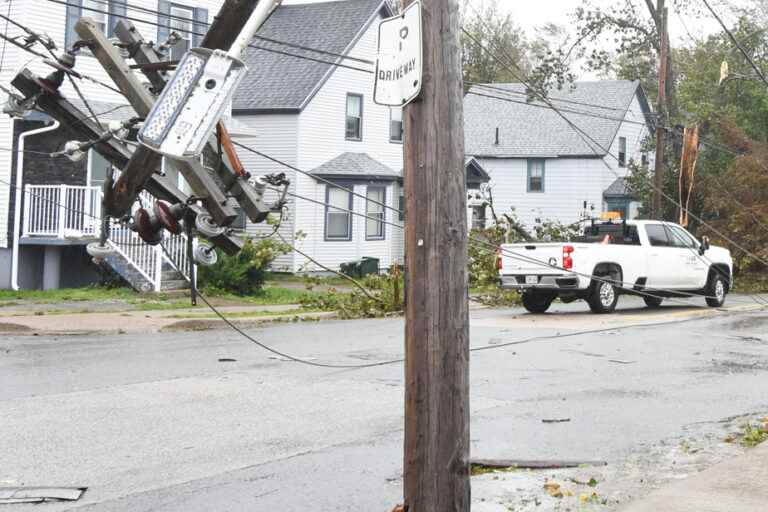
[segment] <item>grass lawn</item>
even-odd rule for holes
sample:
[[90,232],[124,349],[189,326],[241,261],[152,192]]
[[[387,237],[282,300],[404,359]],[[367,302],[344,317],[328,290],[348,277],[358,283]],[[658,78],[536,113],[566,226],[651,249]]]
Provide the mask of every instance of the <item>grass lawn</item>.
[[48,290],[0,290],[0,302],[23,300],[41,304],[49,303],[120,299],[125,300],[135,299],[139,294],[129,288],[84,287],[80,288]]
[[[23,304],[56,304],[91,301],[107,301],[122,302],[126,304],[126,309],[139,310],[162,310],[190,308],[189,295],[141,294],[129,288],[84,287],[85,288],[49,290],[0,290],[0,307]],[[236,305],[279,305],[298,304],[302,297],[316,294],[303,289],[267,286],[259,294],[248,296],[238,296],[230,294],[204,294],[215,305],[223,306]],[[85,309],[81,311],[61,310],[61,313],[89,312]],[[52,308],[48,314],[55,314],[60,311]]]

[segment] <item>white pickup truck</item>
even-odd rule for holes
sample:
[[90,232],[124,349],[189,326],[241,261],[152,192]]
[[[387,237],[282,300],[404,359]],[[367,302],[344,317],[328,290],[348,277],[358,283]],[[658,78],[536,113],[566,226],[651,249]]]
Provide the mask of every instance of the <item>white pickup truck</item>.
[[563,243],[527,243],[503,244],[497,254],[497,264],[502,288],[520,290],[524,306],[530,313],[544,313],[556,298],[569,302],[579,299],[585,300],[594,313],[609,313],[614,311],[620,294],[633,294],[642,296],[648,307],[660,307],[664,297],[688,297],[692,294],[704,295],[708,306],[721,307],[733,284],[731,255],[727,249],[710,245],[707,238],[699,241],[678,224],[656,221],[599,222],[585,227],[583,236],[576,241]]

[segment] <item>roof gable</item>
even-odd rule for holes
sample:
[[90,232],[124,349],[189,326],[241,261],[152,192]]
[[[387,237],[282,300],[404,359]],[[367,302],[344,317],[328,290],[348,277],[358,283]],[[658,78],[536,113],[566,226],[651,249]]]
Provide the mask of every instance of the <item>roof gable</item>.
[[[250,47],[243,58],[250,70],[236,92],[233,102],[233,112],[238,113],[249,113],[264,111],[300,111],[315,92],[335,69],[331,63],[336,62],[339,58],[260,39],[255,39]],[[383,0],[343,0],[328,2],[280,6],[256,34],[262,37],[335,53],[346,54],[380,11],[386,8]]]
[[346,152],[310,171],[312,175],[321,178],[338,178],[361,179],[384,180],[396,180],[400,178],[400,174],[365,153],[358,153]]
[[[648,105],[638,81],[611,81],[576,82],[573,89],[552,92],[548,98],[569,121],[563,118],[541,101],[527,102],[525,85],[519,84],[491,84],[487,86],[476,85],[471,88],[464,101],[466,152],[471,155],[497,158],[558,157],[602,157],[606,155],[634,98],[638,95],[642,110],[648,110]],[[587,134],[589,139],[571,126],[568,121]],[[498,144],[495,138],[498,127]]]

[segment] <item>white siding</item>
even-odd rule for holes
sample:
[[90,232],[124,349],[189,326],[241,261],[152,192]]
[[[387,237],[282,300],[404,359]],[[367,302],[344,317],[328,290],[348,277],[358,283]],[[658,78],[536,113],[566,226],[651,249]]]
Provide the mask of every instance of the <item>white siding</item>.
[[[402,167],[402,144],[389,142],[390,108],[373,104],[373,75],[338,67],[302,112],[299,119],[299,169],[311,170],[345,152],[366,153],[399,173]],[[380,258],[382,269],[401,259],[402,249],[402,234],[400,229],[387,225],[385,241],[365,241],[365,217],[353,216],[353,240],[349,242],[328,242],[324,240],[324,207],[299,200],[296,210],[296,226],[308,235],[301,243],[301,248],[326,265],[336,268],[340,263],[366,256]],[[363,95],[363,118],[362,141],[345,141],[346,93]],[[377,23],[373,23],[365,32],[351,51],[352,56],[374,60],[377,46]],[[296,180],[298,194],[307,196],[320,202],[325,202],[325,185],[311,178],[299,175]],[[398,187],[391,185],[387,188],[387,205],[393,208],[397,208],[399,193]],[[353,207],[356,212],[365,213],[365,200],[356,196]],[[397,222],[397,212],[386,209],[387,222]],[[304,267],[305,259],[297,257],[296,270]],[[355,186],[355,193],[365,194],[365,185]]]
[[[236,120],[247,128],[252,137],[235,140],[246,146],[251,147],[293,166],[296,166],[298,145],[297,137],[298,127],[298,115],[249,115],[245,116],[236,116]],[[243,149],[239,149],[238,154],[247,170],[255,176],[273,173],[284,173],[291,182],[290,192],[295,190],[296,172]],[[296,200],[288,195],[288,211],[281,224],[279,233],[289,241],[293,241]],[[247,231],[249,235],[255,237],[267,235],[272,232],[274,227],[265,223],[253,224],[249,222]],[[294,271],[294,258],[291,253],[277,259],[273,265],[273,269],[279,271]],[[274,202],[278,193],[268,190],[264,198],[269,202]]]
[[[0,248],[10,247],[10,241],[8,237],[8,224],[10,217],[9,213],[10,199],[13,193],[10,186],[12,170],[13,155],[10,150],[13,146],[13,120],[4,114],[0,114]],[[5,53],[2,58],[2,68],[0,68],[0,83],[7,85],[13,77],[20,66],[29,59],[29,55],[9,44],[4,43],[0,51]],[[24,2],[12,2],[9,16],[13,19],[20,19],[26,7]],[[18,30],[9,24],[7,33],[12,36],[18,35]],[[5,2],[0,8],[4,16],[8,14],[8,6]],[[3,105],[7,98],[6,94],[0,90],[0,101]],[[6,23],[0,23],[0,28],[6,33]]]
[[600,158],[592,158],[564,159],[546,159],[545,164],[544,192],[527,192],[527,159],[480,159],[480,163],[490,175],[494,206],[497,215],[509,213],[513,208],[519,219],[528,227],[534,226],[537,219],[557,221],[567,224],[577,222],[585,200],[594,205],[599,211],[602,207],[602,193],[605,188],[603,184],[607,170]]
[[[21,18],[22,23],[37,31],[44,32],[51,36],[59,48],[64,48],[66,24],[66,6],[44,0],[15,0],[25,6]],[[158,30],[158,16],[137,9],[142,8],[158,11],[158,0],[129,0],[126,16],[142,21],[132,21],[146,40],[156,42]],[[124,98],[116,93],[89,81],[78,81],[78,86],[89,100],[121,103],[125,103]],[[108,84],[113,85],[107,74],[103,70],[96,59],[85,52],[81,52],[77,59],[76,70],[100,80]],[[197,8],[204,8],[208,10],[209,23],[218,12],[223,0],[179,0],[176,4]],[[41,75],[46,75],[51,72],[51,68],[41,63],[32,63],[31,68]],[[65,97],[76,98],[76,93],[67,79],[61,90]],[[83,16],[88,17],[89,10],[83,10]]]

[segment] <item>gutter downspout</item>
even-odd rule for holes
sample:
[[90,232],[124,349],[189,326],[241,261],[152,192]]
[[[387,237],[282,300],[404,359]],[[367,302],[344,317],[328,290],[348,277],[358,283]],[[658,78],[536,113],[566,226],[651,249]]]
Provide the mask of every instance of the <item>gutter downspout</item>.
[[24,163],[24,150],[26,137],[56,130],[60,127],[60,123],[54,119],[51,125],[27,131],[19,135],[17,154],[17,168],[14,192],[14,222],[12,260],[12,280],[11,285],[13,290],[17,291],[20,289],[18,280],[19,262],[19,245],[21,221],[21,207],[24,183],[23,179]]

